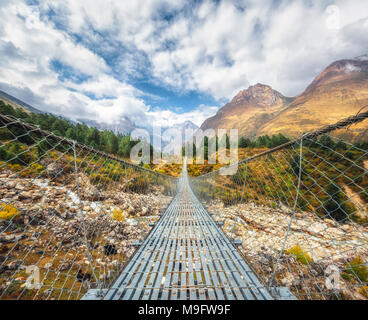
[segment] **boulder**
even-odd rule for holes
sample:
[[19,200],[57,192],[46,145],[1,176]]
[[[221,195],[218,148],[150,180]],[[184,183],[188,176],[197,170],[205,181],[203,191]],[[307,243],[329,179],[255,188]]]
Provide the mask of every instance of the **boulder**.
[[317,223],[313,223],[308,229],[312,232],[318,234],[319,234],[328,228],[327,227],[325,224],[316,222]]
[[63,168],[58,164],[54,162],[48,165],[47,165],[46,169],[47,173],[51,178],[55,178],[59,176],[63,173]]
[[323,260],[329,257],[330,257],[331,253],[326,248],[320,247],[315,247],[311,252],[311,256],[314,261],[318,261]]
[[84,194],[84,198],[90,201],[93,201],[102,200],[101,197],[101,195],[98,189],[95,187],[91,185],[90,185],[85,189]]
[[29,191],[22,191],[20,194],[19,198],[20,200],[27,199],[32,199],[34,198],[32,193]]
[[17,183],[14,188],[17,190],[21,191],[25,189],[24,185],[20,183]]
[[12,189],[15,188],[16,184],[16,182],[14,181],[8,181],[6,185],[8,189]]

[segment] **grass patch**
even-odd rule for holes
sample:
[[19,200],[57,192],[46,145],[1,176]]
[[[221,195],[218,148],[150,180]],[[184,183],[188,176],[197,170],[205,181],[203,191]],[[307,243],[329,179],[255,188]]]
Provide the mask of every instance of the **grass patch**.
[[360,281],[364,282],[368,282],[368,269],[366,265],[365,267],[365,263],[361,257],[357,256],[352,259],[345,267],[345,274],[347,274],[351,276],[351,277],[355,277],[359,278]]
[[296,245],[285,251],[288,254],[295,256],[297,260],[301,263],[305,265],[308,265],[312,260],[312,258],[305,252],[304,252],[300,246]]
[[20,214],[19,210],[12,206],[4,203],[3,202],[0,206],[0,219],[10,220],[11,219],[16,216],[20,215]]

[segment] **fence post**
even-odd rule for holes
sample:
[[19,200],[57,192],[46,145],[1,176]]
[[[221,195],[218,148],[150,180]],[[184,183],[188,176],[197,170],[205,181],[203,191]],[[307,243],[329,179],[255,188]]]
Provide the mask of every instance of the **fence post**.
[[245,190],[245,187],[247,180],[248,165],[248,161],[246,161],[245,175],[244,180],[242,192],[241,196],[241,200],[240,203],[242,203]]

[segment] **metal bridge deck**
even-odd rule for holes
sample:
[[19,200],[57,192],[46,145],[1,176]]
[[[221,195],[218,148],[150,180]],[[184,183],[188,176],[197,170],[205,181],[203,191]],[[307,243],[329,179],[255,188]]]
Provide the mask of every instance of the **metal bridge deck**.
[[149,235],[122,272],[114,284],[107,292],[104,299],[111,300],[178,300],[208,300],[227,300],[236,300],[273,299],[270,293],[261,283],[245,262],[237,250],[216,224],[195,196],[190,188],[185,166],[183,175],[179,184],[179,192]]

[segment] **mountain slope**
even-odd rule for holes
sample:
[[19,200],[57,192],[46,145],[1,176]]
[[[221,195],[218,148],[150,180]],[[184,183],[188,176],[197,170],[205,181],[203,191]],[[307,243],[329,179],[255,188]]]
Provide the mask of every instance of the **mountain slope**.
[[269,86],[261,84],[249,87],[247,90],[242,90],[228,103],[218,111],[216,115],[208,119],[202,124],[201,129],[204,130],[212,128],[215,129],[223,128],[230,129],[234,128],[238,129],[240,135],[249,136],[255,135],[258,129],[265,121],[269,121],[275,117],[292,99],[284,96],[280,93],[274,90]]
[[[264,125],[258,130],[258,134],[270,134],[283,133],[293,137],[305,132],[313,130],[321,126],[337,122],[343,118],[356,114],[363,106],[368,104],[368,61],[354,60],[342,60],[333,63],[329,66],[319,75],[315,79],[307,89],[302,94],[295,98],[293,102],[273,119]],[[366,122],[351,128],[351,134],[362,134],[362,130],[367,127]]]
[[[201,129],[212,128],[216,129],[223,128],[230,129],[235,128],[239,129],[239,135],[248,137],[281,133],[290,137],[296,137],[305,132],[317,129],[322,126],[334,123],[342,119],[355,114],[364,106],[368,104],[368,61],[366,55],[357,58],[337,61],[328,66],[323,72],[316,77],[303,93],[294,98],[288,98],[268,86],[258,84],[240,92],[213,117],[208,119],[202,124]],[[361,138],[366,133],[367,121],[354,126],[344,133],[344,138],[352,139],[357,137]]]
[[27,112],[27,111],[35,113],[43,113],[43,112],[18,99],[0,90],[0,100],[2,100],[6,103],[16,108],[20,108]]

